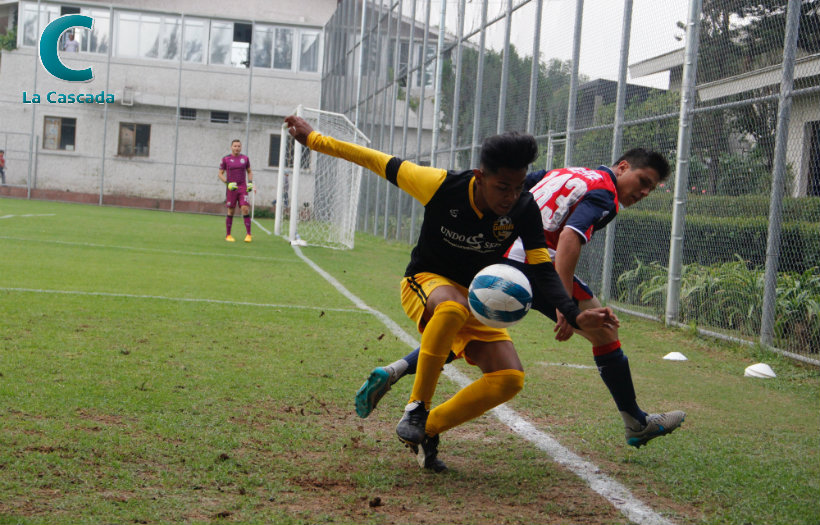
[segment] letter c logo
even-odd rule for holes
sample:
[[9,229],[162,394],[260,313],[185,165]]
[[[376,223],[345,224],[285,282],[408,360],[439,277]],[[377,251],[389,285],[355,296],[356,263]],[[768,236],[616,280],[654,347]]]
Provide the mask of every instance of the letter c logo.
[[90,67],[83,70],[77,70],[69,68],[60,60],[58,53],[58,45],[59,37],[68,29],[72,27],[83,27],[91,29],[93,24],[93,18],[84,15],[74,14],[59,17],[47,25],[42,34],[40,39],[39,52],[42,65],[50,74],[60,79],[72,82],[86,82],[93,79],[93,74]]

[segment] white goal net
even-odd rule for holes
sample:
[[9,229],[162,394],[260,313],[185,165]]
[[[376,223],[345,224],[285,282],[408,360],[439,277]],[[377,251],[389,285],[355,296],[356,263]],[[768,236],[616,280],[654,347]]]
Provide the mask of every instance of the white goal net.
[[[363,168],[344,160],[313,152],[294,141],[283,124],[281,134],[279,166],[285,166],[279,172],[275,218],[275,234],[286,236],[293,244],[318,246],[339,249],[353,249],[362,172]],[[295,113],[305,119],[316,131],[343,141],[359,144],[370,142],[344,115],[299,106]]]

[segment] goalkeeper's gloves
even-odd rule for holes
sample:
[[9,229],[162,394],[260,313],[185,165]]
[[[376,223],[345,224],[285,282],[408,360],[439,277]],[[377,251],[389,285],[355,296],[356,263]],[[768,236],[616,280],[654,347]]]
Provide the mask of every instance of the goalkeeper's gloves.
[[249,192],[253,190],[254,186],[253,182],[249,181],[247,184],[247,192]]
[[228,189],[233,191],[237,189],[237,183],[235,182],[229,182],[227,185]]

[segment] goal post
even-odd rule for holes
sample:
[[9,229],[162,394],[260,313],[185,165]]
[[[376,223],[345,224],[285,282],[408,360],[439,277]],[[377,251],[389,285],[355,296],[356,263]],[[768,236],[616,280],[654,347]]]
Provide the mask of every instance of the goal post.
[[[363,168],[345,160],[313,152],[293,140],[288,133],[287,125],[283,123],[281,132],[274,232],[287,238],[293,244],[318,246],[339,249],[353,249],[361,181]],[[316,131],[343,141],[364,145],[371,141],[348,119],[342,114],[298,106],[294,114],[305,119]]]

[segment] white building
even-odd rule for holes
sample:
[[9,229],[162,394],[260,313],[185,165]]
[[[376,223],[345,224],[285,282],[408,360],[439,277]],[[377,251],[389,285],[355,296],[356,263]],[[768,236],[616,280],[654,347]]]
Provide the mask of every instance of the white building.
[[[0,52],[0,148],[7,152],[7,185],[0,193],[63,199],[165,208],[218,211],[225,190],[216,180],[220,158],[230,152],[231,139],[240,139],[251,162],[258,188],[257,201],[269,205],[275,197],[281,124],[297,105],[320,107],[324,39],[323,27],[337,7],[337,0],[263,0],[233,4],[212,0],[182,0],[171,3],[154,0],[116,0],[112,2],[0,2],[0,30],[17,26],[17,49]],[[59,45],[61,61],[70,69],[92,68],[94,78],[88,82],[67,82],[49,74],[36,56],[39,36],[48,23],[65,14],[81,14],[93,18],[93,29],[73,29],[79,52],[64,51],[69,32],[63,33]],[[68,102],[85,94],[101,99],[113,95],[113,104]],[[142,200],[125,202],[123,195],[139,195]]]

